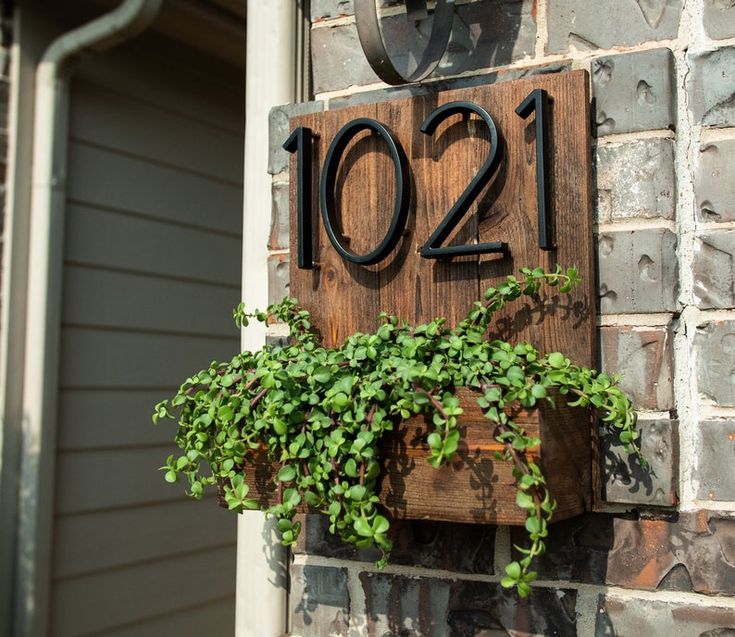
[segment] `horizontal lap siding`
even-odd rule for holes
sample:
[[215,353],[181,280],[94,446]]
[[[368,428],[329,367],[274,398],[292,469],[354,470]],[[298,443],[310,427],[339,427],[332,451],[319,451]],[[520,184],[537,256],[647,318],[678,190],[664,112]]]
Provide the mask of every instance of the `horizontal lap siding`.
[[185,497],[183,484],[169,485],[158,469],[173,449],[174,422],[151,425],[153,404],[172,394],[185,377],[216,360],[228,360],[239,350],[239,336],[230,314],[240,297],[242,205],[243,75],[217,62],[213,75],[175,63],[175,55],[152,56],[128,46],[97,58],[73,80],[65,239],[55,500],[51,625],[53,635],[109,634],[120,635],[174,634],[195,635],[206,627],[211,634],[233,634],[236,517],[218,508],[212,497],[196,503]]
[[[225,547],[99,573],[83,577],[65,579],[56,583],[52,603],[53,626],[50,633],[55,636],[78,635],[101,632],[130,623],[169,614],[228,596],[233,592],[231,583],[235,575],[234,545]],[[231,621],[229,614],[216,619],[208,634],[213,635],[233,635],[223,630]],[[177,629],[170,631],[170,635],[196,635],[183,620]]]

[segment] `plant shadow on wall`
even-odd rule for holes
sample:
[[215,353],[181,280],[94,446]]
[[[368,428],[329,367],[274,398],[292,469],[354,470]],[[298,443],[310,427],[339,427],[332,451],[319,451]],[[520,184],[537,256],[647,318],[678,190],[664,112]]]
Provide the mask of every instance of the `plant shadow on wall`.
[[[493,315],[523,295],[535,298],[543,284],[567,293],[579,282],[577,269],[557,270],[521,269],[521,277],[509,276],[471,307],[466,317],[450,330],[443,318],[415,327],[383,313],[374,334],[353,334],[340,346],[324,349],[307,313],[289,298],[263,312],[246,313],[242,305],[235,310],[236,322],[280,320],[290,325],[291,343],[236,355],[229,363],[215,363],[185,380],[176,396],[157,405],[154,417],[178,420],[176,440],[184,455],[165,460],[166,481],[175,482],[183,475],[194,498],[201,498],[206,487],[217,487],[231,511],[262,508],[275,517],[284,545],[294,546],[302,528],[296,514],[305,507],[328,515],[330,532],[360,549],[378,548],[380,568],[387,563],[393,543],[378,493],[381,479],[380,444],[386,434],[421,415],[431,424],[425,433],[425,459],[420,468],[450,466],[461,446],[460,416],[469,408],[480,409],[494,462],[512,467],[515,510],[527,538],[516,545],[517,557],[508,564],[502,584],[524,597],[530,595],[534,558],[544,554],[551,521],[557,508],[537,454],[542,438],[524,426],[524,415],[534,411],[568,413],[575,407],[582,409],[580,422],[587,428],[586,408],[594,408],[628,453],[639,455],[636,415],[631,404],[609,375],[575,365],[559,351],[543,356],[531,345],[486,339]],[[275,466],[269,489],[257,492],[259,466]],[[472,391],[474,405],[460,403],[460,391]],[[422,503],[431,510],[433,502]]]

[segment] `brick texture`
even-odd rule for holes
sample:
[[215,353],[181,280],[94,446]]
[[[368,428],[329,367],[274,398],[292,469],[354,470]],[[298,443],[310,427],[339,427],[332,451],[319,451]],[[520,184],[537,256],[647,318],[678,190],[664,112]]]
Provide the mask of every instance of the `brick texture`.
[[731,0],[704,0],[704,24],[705,30],[708,36],[714,39],[721,39],[735,37],[735,3]]
[[637,423],[640,436],[641,454],[647,465],[642,464],[637,456],[628,454],[614,435],[607,433],[600,438],[600,452],[602,464],[603,498],[606,502],[648,506],[675,506],[678,501],[678,421],[666,419],[650,419],[640,418]]
[[721,605],[715,600],[704,605],[682,604],[609,594],[599,596],[598,610],[594,637],[609,637],[615,635],[639,635],[649,637],[670,637],[676,635],[699,637],[728,637],[735,633],[735,614],[731,607]]
[[670,327],[645,328],[629,327],[603,327],[600,332],[601,359],[600,367],[610,373],[616,373],[621,375],[620,387],[630,396],[637,408],[663,411],[673,408],[672,373],[672,336]]
[[576,591],[536,588],[529,598],[519,603],[515,595],[496,584],[469,581],[426,578],[415,578],[367,573],[361,573],[360,579],[365,596],[367,609],[367,624],[360,635],[380,637],[395,635],[444,637],[516,634],[529,636],[576,635]]
[[[271,114],[269,171],[276,177],[269,249],[284,252],[288,249],[288,154],[279,147],[289,134],[288,115],[315,109],[334,109],[577,68],[589,68],[594,99],[592,152],[597,223],[597,290],[603,326],[599,328],[599,368],[623,375],[621,385],[639,409],[640,443],[648,468],[627,455],[613,437],[602,435],[598,449],[602,477],[595,512],[550,525],[546,554],[536,560],[540,581],[527,601],[497,584],[512,544],[526,544],[524,530],[419,521],[390,521],[395,545],[388,572],[373,572],[377,553],[345,546],[328,533],[324,517],[307,515],[291,575],[291,631],[304,637],[334,635],[393,637],[487,637],[498,635],[717,637],[735,635],[735,472],[735,229],[735,45],[735,5],[732,0],[465,0],[459,1],[450,46],[430,82],[366,91],[361,88],[378,81],[362,54],[356,32],[353,0],[312,0],[311,60],[314,92],[330,94],[328,102],[276,108]],[[382,6],[394,5],[383,21],[384,34],[395,63],[405,70],[424,50],[429,24],[406,21],[400,0],[378,0]],[[276,254],[269,257],[269,298],[273,302],[288,292],[288,255]]]
[[268,247],[271,250],[288,249],[290,233],[289,228],[289,191],[290,187],[288,182],[273,183],[272,190],[271,228],[269,236]]
[[593,93],[596,101],[596,131],[599,136],[649,130],[674,128],[676,121],[676,93],[674,59],[671,50],[666,48],[601,57],[593,60],[591,69]]
[[[735,472],[733,468],[735,464],[735,419],[722,420],[707,420],[699,423],[698,440],[699,459],[697,477],[699,483],[698,490],[698,497],[703,500],[720,501],[735,501]],[[735,533],[733,533],[733,541],[735,541]]]
[[[450,44],[436,71],[436,76],[446,76],[511,63],[530,55],[535,51],[536,25],[533,0],[509,0],[501,2],[494,1],[457,5]],[[314,92],[318,93],[378,82],[361,49],[355,24],[349,24],[312,29],[312,49],[314,76]],[[393,62],[401,72],[407,73],[423,53],[430,30],[429,22],[418,25],[405,19],[404,15],[385,17],[381,22],[385,41]]]
[[551,53],[561,53],[571,48],[581,51],[587,51],[639,44],[643,42],[675,38],[677,33],[682,4],[682,0],[617,0],[613,3],[606,0],[549,0],[549,37],[547,49]]
[[[559,579],[645,590],[671,590],[735,596],[735,521],[730,514],[701,513],[674,513],[655,519],[643,519],[633,514],[591,514],[552,524],[550,528],[546,554],[536,560],[540,577],[545,580]],[[524,543],[524,534],[514,529],[512,539],[520,544]]]
[[597,185],[597,206],[598,222],[603,223],[635,219],[649,219],[654,218],[673,219],[675,215],[676,185],[674,165],[674,144],[672,139],[650,139],[602,146],[597,149],[596,165]]
[[601,313],[639,313],[676,311],[679,291],[677,256],[676,250],[677,238],[671,231],[663,229],[642,229],[634,231],[607,232],[599,234],[598,241],[599,282],[600,307]]
[[323,637],[327,635],[347,635],[350,615],[350,601],[347,583],[347,569],[318,566],[297,566],[291,566],[291,592],[289,596],[290,606],[291,630],[302,637]]
[[[493,574],[493,562],[496,527],[470,524],[455,524],[418,520],[391,520],[391,535],[394,541],[394,547],[390,559],[391,564],[407,565],[446,570],[460,573]],[[361,551],[343,543],[328,531],[328,519],[324,516],[312,514],[305,517],[305,527],[297,552],[323,556],[364,561],[376,561],[380,555],[375,551]]]
[[722,127],[735,125],[735,84],[731,81],[735,73],[735,47],[728,47],[694,55],[690,62],[691,68],[689,91],[690,97],[689,102],[693,117],[698,122],[705,126]]
[[289,290],[290,272],[289,274],[290,260],[289,255],[285,254],[279,254],[268,257],[268,303],[273,304],[278,302],[285,297],[289,295]]
[[735,308],[735,230],[727,230],[721,231],[715,230],[703,233],[695,240],[694,271],[694,293],[697,306],[704,309],[715,308]]
[[697,362],[697,375],[699,394],[704,402],[713,403],[723,406],[735,406],[735,321],[725,321],[719,320],[705,322],[698,326],[694,341],[694,350]]
[[731,161],[735,153],[735,140],[721,140],[700,145],[695,183],[695,187],[699,220],[703,222],[724,222],[735,221],[735,162]]

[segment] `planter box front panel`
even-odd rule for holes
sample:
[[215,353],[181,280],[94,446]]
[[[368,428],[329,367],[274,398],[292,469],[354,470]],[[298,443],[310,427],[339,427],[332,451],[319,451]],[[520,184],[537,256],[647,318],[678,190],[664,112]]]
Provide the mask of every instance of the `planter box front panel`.
[[[518,525],[525,524],[526,513],[515,504],[517,489],[510,462],[494,459],[494,451],[502,451],[502,445],[494,439],[494,425],[485,419],[476,401],[477,393],[460,387],[457,392],[464,412],[458,419],[462,436],[459,449],[452,464],[435,469],[426,462],[430,450],[424,440],[433,429],[429,418],[415,417],[403,423],[395,431],[385,434],[380,446],[382,477],[379,492],[382,506],[391,517],[406,519],[426,519],[455,522]],[[542,443],[532,455],[546,476],[551,494],[559,505],[553,520],[562,520],[590,510],[591,424],[587,409],[569,408],[561,397],[557,397],[557,409],[545,404],[534,410],[508,410],[508,414],[530,434],[540,437]],[[276,493],[274,477],[278,470],[264,452],[255,456],[246,468],[250,493],[263,507],[275,503]]]

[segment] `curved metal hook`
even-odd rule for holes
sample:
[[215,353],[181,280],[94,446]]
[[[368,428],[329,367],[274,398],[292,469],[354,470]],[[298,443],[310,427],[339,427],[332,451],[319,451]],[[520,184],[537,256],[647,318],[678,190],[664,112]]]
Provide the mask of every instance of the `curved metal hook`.
[[[372,68],[381,80],[392,85],[403,84],[423,80],[433,72],[439,63],[448,45],[454,17],[455,0],[437,0],[431,33],[427,47],[414,72],[404,77],[394,66],[386,49],[381,29],[375,0],[355,0],[355,15],[358,34],[365,55]],[[407,18],[411,20],[426,15],[426,0],[406,0],[407,8]]]

